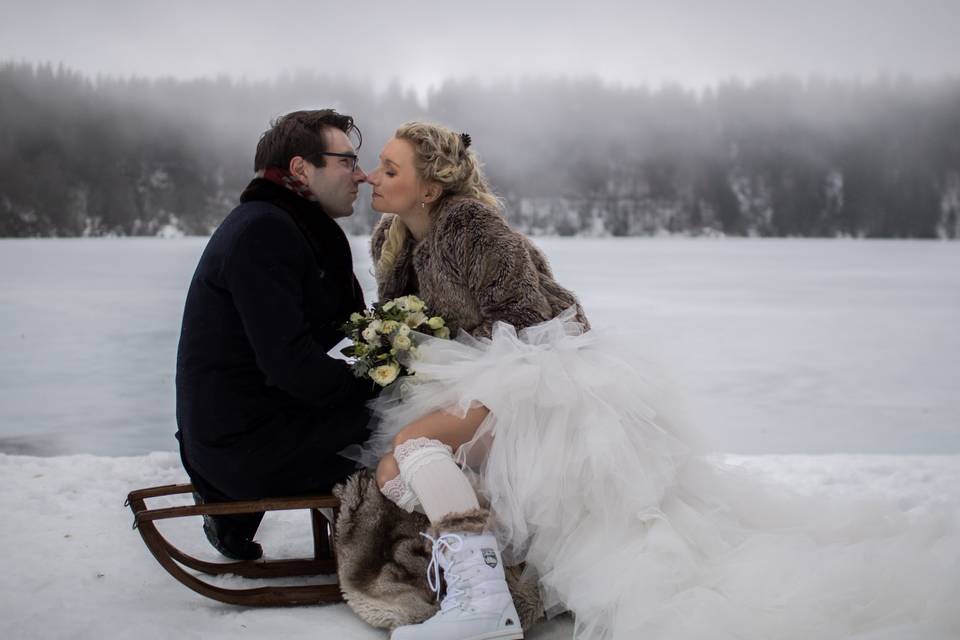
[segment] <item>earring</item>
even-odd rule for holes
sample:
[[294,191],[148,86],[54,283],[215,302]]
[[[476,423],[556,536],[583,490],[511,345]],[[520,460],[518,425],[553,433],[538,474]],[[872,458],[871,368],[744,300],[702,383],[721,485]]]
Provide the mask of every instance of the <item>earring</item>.
[[421,202],[421,208],[424,209],[425,209],[425,202]]

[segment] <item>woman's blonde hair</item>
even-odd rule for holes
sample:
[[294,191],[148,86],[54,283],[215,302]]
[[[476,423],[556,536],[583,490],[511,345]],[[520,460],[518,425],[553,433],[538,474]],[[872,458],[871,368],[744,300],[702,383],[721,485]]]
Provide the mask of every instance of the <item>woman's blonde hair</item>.
[[[501,208],[501,203],[492,192],[475,153],[469,149],[470,139],[468,135],[456,133],[441,125],[419,122],[409,122],[400,126],[395,133],[395,138],[405,140],[411,144],[414,152],[414,163],[418,178],[425,182],[435,182],[441,186],[441,195],[434,205],[435,210],[447,199],[453,197],[465,197],[477,200],[497,210]],[[377,265],[378,274],[386,274],[393,266],[408,234],[406,226],[398,218],[394,217],[381,250],[381,255]]]

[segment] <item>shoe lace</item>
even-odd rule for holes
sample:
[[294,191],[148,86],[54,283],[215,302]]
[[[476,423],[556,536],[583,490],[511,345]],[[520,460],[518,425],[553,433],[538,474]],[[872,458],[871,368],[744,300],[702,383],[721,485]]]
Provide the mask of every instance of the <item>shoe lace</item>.
[[[454,534],[444,534],[435,538],[425,533],[419,533],[422,537],[426,538],[432,542],[432,550],[431,559],[427,571],[428,584],[439,600],[441,588],[441,558],[444,551],[448,550],[455,553],[461,550],[463,545],[463,540],[461,536]],[[452,565],[448,565],[443,573],[447,584],[447,592],[440,604],[442,611],[455,607],[459,604],[459,598],[467,593],[456,586],[462,578],[453,570]]]

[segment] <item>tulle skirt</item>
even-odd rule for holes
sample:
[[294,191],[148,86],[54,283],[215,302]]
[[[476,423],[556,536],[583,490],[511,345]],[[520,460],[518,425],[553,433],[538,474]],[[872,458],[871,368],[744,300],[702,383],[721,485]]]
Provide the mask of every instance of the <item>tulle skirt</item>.
[[380,422],[368,443],[347,455],[371,467],[389,450],[392,438],[403,426],[437,409],[461,415],[479,403],[491,410],[472,440],[458,450],[458,458],[491,508],[494,528],[508,562],[523,562],[538,576],[548,613],[570,610],[575,618],[575,637],[584,639],[755,640],[902,639],[960,638],[960,519],[956,513],[911,515],[879,501],[848,502],[799,496],[697,452],[690,443],[695,436],[669,421],[655,371],[614,334],[600,330],[583,331],[570,310],[547,322],[520,331],[500,322],[489,340],[462,334],[454,341],[421,337],[420,356],[412,365],[416,375],[401,379],[372,403]]

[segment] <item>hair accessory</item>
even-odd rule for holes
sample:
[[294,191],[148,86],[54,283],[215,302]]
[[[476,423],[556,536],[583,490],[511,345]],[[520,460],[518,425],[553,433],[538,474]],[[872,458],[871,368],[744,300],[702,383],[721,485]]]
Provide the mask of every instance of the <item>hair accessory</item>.
[[471,136],[466,133],[460,133],[459,135],[465,151],[471,144]]

